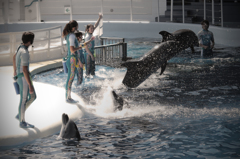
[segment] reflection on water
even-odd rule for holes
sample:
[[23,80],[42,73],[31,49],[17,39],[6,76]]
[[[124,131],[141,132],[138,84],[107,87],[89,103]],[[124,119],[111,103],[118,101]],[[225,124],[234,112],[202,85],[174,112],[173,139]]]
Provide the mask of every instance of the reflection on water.
[[[116,69],[97,65],[96,78],[88,80],[84,79],[84,83],[78,88],[74,80],[73,91],[83,98],[86,104],[80,107],[84,115],[75,122],[83,139],[79,142],[66,141],[57,139],[58,133],[48,137],[40,139],[26,145],[13,148],[8,150],[0,151],[0,157],[62,158],[163,158],[240,158],[240,96],[239,92],[240,86],[239,80],[240,76],[240,49],[220,46],[215,46],[223,49],[216,50],[213,58],[200,58],[200,50],[196,47],[196,53],[192,54],[187,50],[170,60],[164,75],[159,76],[160,70],[152,75],[136,89],[129,89],[120,83],[124,76],[126,69]],[[64,88],[67,77],[60,68],[55,70],[43,73],[34,77],[34,81],[49,83]],[[147,42],[135,41],[128,41],[128,55],[136,58],[141,56],[153,47],[155,43]],[[113,89],[129,103],[130,107],[116,112],[108,108],[113,106],[112,97],[106,98],[112,89]]]

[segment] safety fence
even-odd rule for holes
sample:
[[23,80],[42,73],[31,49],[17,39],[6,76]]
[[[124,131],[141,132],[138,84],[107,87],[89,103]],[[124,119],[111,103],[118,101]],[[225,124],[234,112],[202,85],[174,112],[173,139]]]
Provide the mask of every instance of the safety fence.
[[124,38],[109,37],[101,37],[100,41],[100,45],[104,45],[113,44],[121,42],[125,42]]
[[[62,31],[62,26],[57,27],[31,31],[35,34],[35,36],[33,45],[28,48],[30,55],[30,63],[46,61],[63,58],[67,55],[66,41],[61,37]],[[127,45],[128,44],[124,43],[124,38],[100,37],[98,41],[95,46],[95,53],[96,55],[95,60],[97,65],[111,65],[109,66],[118,65],[123,61],[127,59]],[[22,32],[12,32],[8,33],[4,33],[0,34],[0,66],[5,66],[12,65],[13,57],[18,47],[22,41]]]
[[[58,59],[64,57],[66,53],[64,51],[62,45],[63,47],[63,40],[61,37],[62,32],[62,28],[63,27],[60,26],[56,27],[44,29],[31,31],[35,34],[35,36],[33,45],[28,48],[30,55],[30,61],[33,62],[37,62],[55,59]],[[1,33],[0,36],[0,66],[3,66],[12,65],[13,57],[18,47],[22,42],[22,36],[23,32],[10,32],[8,33]]]
[[[110,37],[100,37],[95,39],[95,48],[94,46],[95,52],[95,64],[98,65],[103,65],[115,67],[119,67],[121,62],[126,60],[130,58],[128,57],[127,56],[127,43],[123,42],[125,41],[124,38]],[[63,49],[66,53],[67,52],[67,48],[66,45],[63,45]],[[65,40],[63,43],[65,44]],[[67,53],[66,54],[67,56]]]
[[[115,67],[120,67],[120,63],[127,60],[127,43],[121,42],[116,42],[118,43],[114,43],[106,45],[95,46],[95,56],[96,54],[95,60],[95,64],[98,65],[105,65]],[[108,40],[110,40],[109,38]]]

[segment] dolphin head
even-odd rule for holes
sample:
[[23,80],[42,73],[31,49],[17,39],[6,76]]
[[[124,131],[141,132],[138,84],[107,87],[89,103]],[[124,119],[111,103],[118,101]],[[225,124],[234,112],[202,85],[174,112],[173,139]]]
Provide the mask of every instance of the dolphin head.
[[63,113],[62,116],[62,122],[65,126],[69,120],[69,118],[67,114]]
[[116,105],[115,110],[118,110],[116,109],[121,110],[123,109],[124,102],[124,99],[121,97],[117,95],[115,91],[112,91],[113,96],[115,100],[114,101],[116,102],[114,102]]
[[173,33],[172,33],[175,37],[175,39],[177,42],[178,40],[181,45],[186,45],[188,47],[193,46],[197,46],[199,45],[198,38],[195,33],[191,30],[187,29],[181,29],[179,30],[178,30]]
[[166,31],[160,31],[159,34],[162,35],[162,42],[168,41],[169,40],[173,40],[174,38],[172,34]]
[[117,98],[117,93],[116,95],[115,91],[112,91],[113,96],[116,98]]

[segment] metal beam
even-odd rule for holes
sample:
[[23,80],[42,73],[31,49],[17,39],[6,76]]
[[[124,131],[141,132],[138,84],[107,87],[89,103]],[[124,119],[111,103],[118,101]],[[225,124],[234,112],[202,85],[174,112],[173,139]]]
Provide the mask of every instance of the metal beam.
[[223,27],[223,0],[221,0],[221,27]]
[[214,11],[215,13],[214,8],[214,0],[212,0],[212,24],[213,26],[215,22],[215,18]]
[[101,0],[101,12],[103,16],[103,0]]
[[159,0],[158,1],[158,22],[160,22],[159,13]]
[[130,4],[131,2],[130,7],[130,19],[132,22],[132,0],[130,0]]
[[185,10],[184,6],[185,8],[184,4],[184,0],[182,0],[182,13],[183,19],[183,23],[185,23],[185,15],[184,12],[185,14]]
[[70,21],[74,20],[72,18],[72,7],[73,9],[72,4],[72,0],[70,0]]
[[37,12],[38,19],[37,17],[39,23],[40,21],[41,23],[41,15],[40,4],[40,0],[38,0],[37,5],[38,14]]
[[204,0],[204,20],[206,20],[206,0]]
[[170,20],[172,23],[173,19],[173,0],[171,0],[171,20]]

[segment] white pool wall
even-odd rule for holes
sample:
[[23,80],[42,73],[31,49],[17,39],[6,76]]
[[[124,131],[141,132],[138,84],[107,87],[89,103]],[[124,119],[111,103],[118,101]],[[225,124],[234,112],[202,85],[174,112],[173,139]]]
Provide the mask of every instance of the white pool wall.
[[[196,34],[202,29],[200,24],[175,23],[160,22],[136,21],[104,21],[103,28],[103,37],[111,37],[134,38],[157,38],[161,39],[159,32],[163,30],[170,32],[173,32],[180,29],[189,29],[195,32]],[[220,44],[228,46],[240,46],[240,29],[236,28],[229,28],[214,26],[209,26],[209,30],[213,32],[216,44]],[[9,32],[14,32],[34,30],[48,28],[56,26],[62,26],[64,29],[65,24],[69,22],[59,21],[61,22],[42,22],[22,23],[0,24],[0,33]],[[94,24],[96,21],[79,21],[79,30],[85,30],[85,26],[90,23]]]

